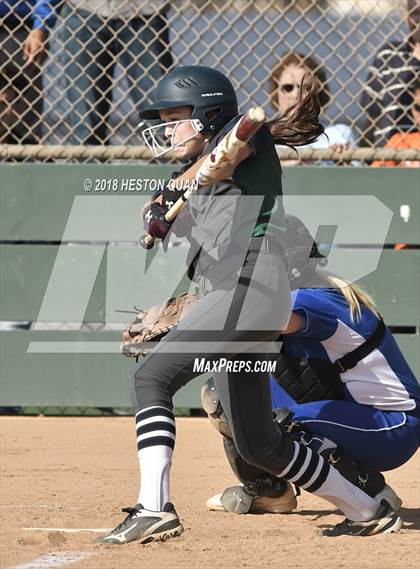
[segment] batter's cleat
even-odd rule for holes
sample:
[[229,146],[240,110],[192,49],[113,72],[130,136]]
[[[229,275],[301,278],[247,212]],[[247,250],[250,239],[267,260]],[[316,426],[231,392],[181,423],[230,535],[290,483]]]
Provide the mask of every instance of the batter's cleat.
[[94,543],[111,544],[125,544],[134,541],[144,544],[155,541],[165,541],[171,537],[175,537],[181,535],[184,530],[174,507],[172,503],[168,502],[164,506],[162,511],[158,512],[146,510],[140,503],[133,507],[123,508],[122,511],[128,513],[125,519],[115,528],[109,533],[94,540]]
[[261,496],[250,496],[242,485],[228,488],[222,493],[216,495],[208,499],[206,505],[207,509],[211,511],[222,511],[234,513],[270,513],[274,514],[289,513],[296,509],[297,503],[295,494],[291,485],[288,483],[279,491],[273,492],[269,495]]
[[399,511],[402,505],[402,501],[400,497],[396,493],[387,483],[382,491],[377,494],[374,498],[380,503],[385,499],[390,505],[395,512]]
[[379,534],[397,533],[401,528],[403,523],[397,512],[395,512],[386,500],[382,500],[375,519],[368,521],[353,521],[346,519],[331,529],[322,530],[322,536],[333,537],[337,537],[346,535],[351,536],[369,536]]

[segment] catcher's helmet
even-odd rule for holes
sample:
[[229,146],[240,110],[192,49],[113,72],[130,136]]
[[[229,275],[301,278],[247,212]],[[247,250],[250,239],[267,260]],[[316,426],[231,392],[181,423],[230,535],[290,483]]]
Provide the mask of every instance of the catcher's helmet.
[[305,279],[315,271],[318,265],[324,266],[328,263],[326,257],[320,253],[318,246],[305,224],[296,216],[289,214],[285,214],[285,218],[287,231],[287,246],[286,261],[289,279],[292,287],[296,287],[300,285],[304,284]]
[[[192,119],[198,119],[204,127],[202,132],[212,134],[216,133],[228,122],[238,114],[237,98],[231,82],[220,72],[211,68],[203,66],[185,66],[174,69],[161,79],[153,95],[154,102],[150,104],[145,104],[140,108],[139,116],[144,119],[159,119],[159,110],[188,106],[192,107]],[[208,117],[210,111],[219,111],[212,114],[212,118]]]

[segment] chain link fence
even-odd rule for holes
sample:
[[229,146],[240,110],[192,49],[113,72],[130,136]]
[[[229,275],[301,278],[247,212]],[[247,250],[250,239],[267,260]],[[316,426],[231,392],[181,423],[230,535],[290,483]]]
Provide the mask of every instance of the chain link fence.
[[[396,133],[418,134],[419,111],[413,106],[420,103],[415,90],[419,80],[419,39],[420,0],[174,0],[170,3],[162,0],[0,0],[0,160],[73,161],[150,161],[150,155],[142,141],[137,110],[143,101],[149,99],[160,77],[174,66],[200,64],[217,68],[231,79],[237,91],[241,111],[255,104],[262,105],[270,118],[283,111],[298,95],[298,86],[303,73],[309,70],[318,77],[322,107],[321,121],[327,128],[328,137],[299,153],[302,160],[368,160],[409,161],[420,160],[418,138],[401,150],[397,146],[384,148]],[[29,322],[0,322],[0,331],[27,330],[75,330],[101,332],[115,329],[102,322],[84,322],[81,327],[68,322],[38,324]],[[54,407],[44,408],[14,407],[13,412],[54,414],[131,414],[131,409]],[[296,159],[295,152],[281,149],[281,158]],[[346,151],[337,153],[336,144],[347,147]],[[180,409],[179,414],[190,414],[192,410]]]
[[[301,75],[308,69],[319,78],[322,122],[327,128],[328,137],[315,144],[315,148],[327,148],[339,144],[355,147],[379,148],[384,146],[396,132],[419,131],[414,108],[415,88],[419,78],[418,29],[420,5],[417,0],[178,0],[168,3],[162,0],[0,0],[0,143],[2,158],[48,160],[55,157],[84,160],[118,158],[124,160],[146,157],[138,124],[137,109],[142,101],[149,98],[160,77],[173,66],[199,64],[215,67],[230,77],[237,91],[241,110],[256,104],[263,106],[269,117],[281,112],[296,98]],[[117,146],[121,150],[107,155],[104,145]],[[15,153],[7,145],[26,145]],[[89,154],[85,150],[93,146],[102,147]],[[126,146],[136,147],[130,154]]]

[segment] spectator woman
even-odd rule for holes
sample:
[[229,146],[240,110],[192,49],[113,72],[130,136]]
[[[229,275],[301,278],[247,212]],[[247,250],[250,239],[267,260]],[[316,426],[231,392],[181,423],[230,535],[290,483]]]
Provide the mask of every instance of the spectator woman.
[[[313,74],[317,79],[319,86],[318,98],[322,111],[328,104],[330,100],[330,93],[326,78],[326,72],[314,58],[297,52],[291,52],[283,57],[273,69],[270,79],[270,98],[272,106],[282,115],[298,101],[303,78],[306,73]],[[356,135],[351,127],[342,123],[333,123],[325,127],[325,133],[315,142],[306,147],[319,149],[331,147],[337,150],[342,150],[356,145]],[[300,161],[287,161],[288,166],[300,163]]]

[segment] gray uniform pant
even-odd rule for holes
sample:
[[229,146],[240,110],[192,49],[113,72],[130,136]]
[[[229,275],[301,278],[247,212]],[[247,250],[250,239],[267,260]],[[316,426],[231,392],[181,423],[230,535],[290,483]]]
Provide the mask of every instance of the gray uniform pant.
[[[273,342],[279,337],[279,332],[287,321],[290,309],[290,294],[286,270],[279,253],[270,251],[266,240],[256,239],[253,244],[262,245],[260,251],[255,248],[249,251],[239,277],[234,263],[220,263],[205,275],[205,287],[211,289],[198,304],[137,367],[133,375],[132,388],[133,407],[135,412],[154,406],[161,406],[172,410],[172,398],[176,391],[200,373],[194,371],[194,359],[199,356],[214,360],[223,357],[232,361],[245,360],[252,368],[257,360],[267,360],[276,356]],[[271,402],[268,373],[255,371],[230,372],[222,371],[213,375],[222,406],[231,425],[233,438],[240,454],[248,462],[275,474],[281,471],[291,460],[294,450],[293,444],[284,440],[272,419]],[[232,266],[232,272],[227,271],[226,266]],[[266,351],[271,345],[271,353]]]

